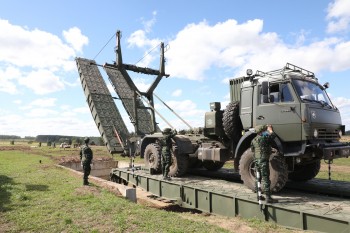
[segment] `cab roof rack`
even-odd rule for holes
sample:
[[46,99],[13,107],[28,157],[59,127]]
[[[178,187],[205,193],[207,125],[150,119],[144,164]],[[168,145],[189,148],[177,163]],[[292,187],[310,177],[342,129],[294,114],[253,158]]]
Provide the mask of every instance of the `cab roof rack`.
[[314,74],[314,72],[312,72],[298,66],[294,65],[290,63],[287,63],[286,66],[281,69],[273,70],[274,71],[265,72],[258,70],[257,70],[255,75],[263,77],[268,75],[272,76],[277,75],[281,75],[283,76],[288,73],[292,73],[293,72],[302,74],[307,78],[317,80],[317,79]]

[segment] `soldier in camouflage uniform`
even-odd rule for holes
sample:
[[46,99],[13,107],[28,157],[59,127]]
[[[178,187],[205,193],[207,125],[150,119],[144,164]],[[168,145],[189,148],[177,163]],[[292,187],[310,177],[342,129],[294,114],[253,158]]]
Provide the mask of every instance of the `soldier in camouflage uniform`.
[[162,133],[163,133],[163,137],[159,142],[160,146],[162,149],[162,167],[163,179],[167,180],[171,179],[168,174],[171,164],[171,158],[172,142],[172,138],[177,134],[176,130],[173,131],[169,128],[165,128]]
[[263,190],[265,194],[267,203],[273,203],[277,201],[271,198],[270,183],[270,177],[269,179],[270,174],[269,163],[270,156],[272,153],[272,144],[276,135],[273,131],[272,125],[264,125],[262,126],[257,126],[256,129],[257,136],[253,140],[251,144],[251,148],[254,153],[255,159],[255,164],[257,171],[259,171],[261,175],[262,184],[263,186]]
[[85,143],[86,144],[81,147],[80,154],[81,165],[83,166],[84,175],[83,178],[83,185],[89,185],[88,178],[88,177],[90,174],[91,168],[91,164],[93,157],[93,153],[91,149],[88,144],[90,139],[87,136],[84,140]]

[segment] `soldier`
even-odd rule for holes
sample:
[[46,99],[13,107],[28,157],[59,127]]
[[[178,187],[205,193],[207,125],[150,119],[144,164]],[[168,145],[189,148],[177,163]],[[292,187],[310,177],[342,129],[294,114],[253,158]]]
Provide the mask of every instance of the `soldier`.
[[87,137],[85,138],[84,139],[85,145],[82,146],[80,152],[80,156],[81,164],[83,167],[84,172],[83,181],[83,185],[89,185],[88,178],[89,175],[91,170],[91,164],[93,157],[93,153],[91,149],[88,144],[90,139]]
[[[273,203],[278,201],[271,198],[270,183],[270,177],[269,160],[272,153],[272,144],[276,135],[273,131],[272,125],[264,125],[262,126],[257,126],[256,129],[257,136],[253,140],[251,144],[251,148],[254,153],[255,159],[255,164],[257,171],[261,174],[261,178],[263,185],[263,190],[265,194],[267,203]],[[258,180],[255,182],[259,182]],[[257,189],[257,184],[256,187]]]
[[168,175],[171,164],[171,156],[172,142],[172,138],[177,134],[176,130],[173,131],[169,128],[165,128],[162,133],[163,133],[164,136],[163,137],[159,142],[162,149],[162,167],[163,179],[168,180],[172,179]]

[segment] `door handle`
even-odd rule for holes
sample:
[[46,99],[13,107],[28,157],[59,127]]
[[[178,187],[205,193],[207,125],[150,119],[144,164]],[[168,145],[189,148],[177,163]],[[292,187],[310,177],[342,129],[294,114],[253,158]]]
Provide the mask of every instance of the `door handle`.
[[266,118],[263,116],[258,116],[257,118],[258,120],[262,120]]

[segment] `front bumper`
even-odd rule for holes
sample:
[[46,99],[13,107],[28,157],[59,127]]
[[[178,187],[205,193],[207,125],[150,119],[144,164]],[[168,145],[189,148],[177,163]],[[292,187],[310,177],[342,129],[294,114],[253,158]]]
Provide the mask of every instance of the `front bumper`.
[[322,150],[323,150],[323,158],[327,160],[330,160],[340,158],[348,158],[350,155],[350,145],[348,144],[340,144],[342,145],[337,144],[336,146],[332,145],[325,145]]

